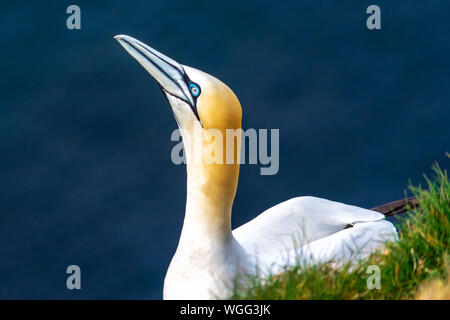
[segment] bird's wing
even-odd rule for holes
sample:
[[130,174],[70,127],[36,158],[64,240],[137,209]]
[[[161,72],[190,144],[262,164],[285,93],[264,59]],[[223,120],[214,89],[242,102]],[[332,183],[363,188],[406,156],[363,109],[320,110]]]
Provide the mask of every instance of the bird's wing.
[[314,241],[330,236],[351,227],[360,222],[370,222],[383,220],[384,214],[350,205],[319,198],[306,196],[291,199],[281,203],[267,210],[249,222],[234,230],[233,234],[236,239],[246,251],[257,256],[264,255],[269,256],[292,251]]
[[359,260],[367,257],[376,250],[383,249],[383,244],[387,241],[394,241],[397,237],[397,233],[393,224],[386,220],[379,220],[372,222],[358,222],[353,227],[342,230],[331,235],[311,242],[299,248],[293,249],[288,252],[269,255],[259,255],[257,258],[257,269],[264,274],[265,272],[276,274],[282,271],[286,266],[295,265],[299,265],[304,266],[319,263],[332,262],[335,267],[346,263],[354,264]]

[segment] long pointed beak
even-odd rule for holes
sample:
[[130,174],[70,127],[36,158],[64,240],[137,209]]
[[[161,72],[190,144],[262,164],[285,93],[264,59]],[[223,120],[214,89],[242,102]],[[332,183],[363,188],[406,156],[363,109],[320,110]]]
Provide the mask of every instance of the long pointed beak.
[[118,35],[114,37],[125,49],[133,57],[146,69],[159,84],[164,91],[184,101],[189,104],[195,113],[196,113],[195,101],[189,89],[189,85],[190,81],[183,68],[180,64],[138,40],[132,37],[125,35]]

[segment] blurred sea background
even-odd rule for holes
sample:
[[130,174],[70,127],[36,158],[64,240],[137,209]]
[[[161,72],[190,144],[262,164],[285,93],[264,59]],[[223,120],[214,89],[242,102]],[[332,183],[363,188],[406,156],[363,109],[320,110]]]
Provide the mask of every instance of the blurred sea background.
[[[448,169],[445,152],[450,150],[450,98],[449,77],[450,37],[448,19],[450,3],[441,1],[375,1],[381,9],[382,30],[371,31],[366,28],[366,7],[375,3],[364,1],[183,1],[98,1],[15,3],[2,3],[0,13],[1,46],[0,109],[0,299],[161,299],[165,272],[175,251],[183,220],[186,189],[185,167],[172,164],[170,154],[173,145],[170,136],[176,125],[166,101],[152,78],[112,37],[117,34],[131,35],[181,63],[200,69],[219,78],[233,89],[243,105],[243,128],[280,128],[280,170],[276,176],[260,176],[260,165],[243,165],[233,211],[233,226],[239,226],[275,204],[299,195],[312,195],[368,208],[403,197],[408,183],[424,183],[423,173],[430,173],[430,166],[435,160]],[[66,267],[72,264],[81,266],[82,290],[66,289]],[[81,30],[68,30],[66,9],[71,3],[81,7]]]

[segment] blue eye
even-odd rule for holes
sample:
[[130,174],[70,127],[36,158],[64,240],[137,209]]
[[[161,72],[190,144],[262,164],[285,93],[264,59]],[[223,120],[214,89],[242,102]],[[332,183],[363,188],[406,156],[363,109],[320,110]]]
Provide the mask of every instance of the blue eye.
[[193,96],[194,97],[198,97],[200,94],[201,93],[200,88],[197,84],[191,83],[190,83],[189,87],[191,92]]

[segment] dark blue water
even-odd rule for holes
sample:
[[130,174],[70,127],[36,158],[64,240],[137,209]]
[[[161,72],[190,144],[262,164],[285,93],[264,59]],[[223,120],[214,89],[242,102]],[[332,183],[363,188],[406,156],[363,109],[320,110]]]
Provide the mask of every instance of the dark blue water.
[[[176,124],[162,95],[152,79],[111,37],[120,33],[132,35],[180,62],[201,69],[221,79],[233,89],[240,99],[244,112],[244,128],[280,128],[280,172],[274,176],[259,176],[259,166],[242,166],[232,224],[240,225],[268,207],[297,195],[313,195],[366,207],[402,198],[409,181],[420,183],[434,161],[448,167],[450,107],[449,72],[450,61],[449,2],[439,1],[375,1],[382,9],[382,31],[369,31],[365,25],[367,1],[329,1],[169,1],[76,1],[82,12],[82,30],[69,32],[66,27],[66,7],[73,2],[22,4],[3,4],[0,13],[1,46],[0,115],[0,298],[160,298],[165,272],[176,247],[184,212],[185,189],[185,167],[172,165],[170,135]],[[82,268],[82,291],[66,290],[66,266],[76,264]]]

